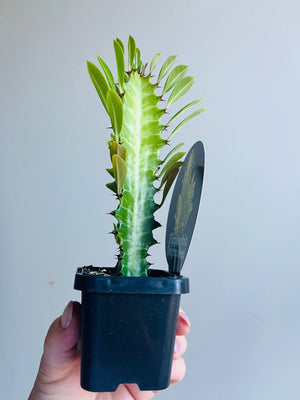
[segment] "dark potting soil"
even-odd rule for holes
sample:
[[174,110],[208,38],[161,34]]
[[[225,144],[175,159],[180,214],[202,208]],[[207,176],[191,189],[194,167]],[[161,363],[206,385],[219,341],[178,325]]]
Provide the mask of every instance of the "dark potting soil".
[[[90,265],[91,266],[86,266],[82,267],[81,273],[88,275],[92,275],[111,276],[122,276],[122,275],[119,270],[119,268],[113,268],[97,267]],[[148,276],[151,277],[177,277],[178,275],[174,273],[170,273],[166,271],[162,270],[150,269],[148,271]]]
[[83,267],[81,272],[84,274],[91,275],[113,276],[121,276],[120,272],[115,268],[93,267],[95,266],[89,265],[91,266],[85,266]]

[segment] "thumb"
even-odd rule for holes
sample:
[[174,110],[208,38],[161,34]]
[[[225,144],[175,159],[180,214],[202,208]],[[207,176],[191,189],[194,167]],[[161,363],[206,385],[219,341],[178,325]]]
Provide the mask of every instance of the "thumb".
[[[44,375],[54,377],[61,371],[68,367],[77,358],[79,353],[77,345],[80,338],[80,315],[81,307],[79,303],[77,302],[70,301],[66,307],[61,317],[57,318],[52,324],[49,329],[45,340],[44,351],[41,362],[40,369],[43,369]],[[58,375],[56,379],[60,379]]]

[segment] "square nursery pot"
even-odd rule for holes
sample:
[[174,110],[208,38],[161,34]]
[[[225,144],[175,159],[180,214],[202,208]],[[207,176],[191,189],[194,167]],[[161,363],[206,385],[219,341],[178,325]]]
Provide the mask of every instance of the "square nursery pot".
[[137,383],[141,390],[160,390],[169,387],[180,298],[181,294],[189,292],[189,281],[187,277],[173,275],[157,270],[148,270],[148,277],[135,277],[92,275],[84,273],[84,268],[79,268],[76,274],[74,288],[82,291],[81,338],[81,386],[86,390],[96,392],[111,392],[116,390],[120,383]]

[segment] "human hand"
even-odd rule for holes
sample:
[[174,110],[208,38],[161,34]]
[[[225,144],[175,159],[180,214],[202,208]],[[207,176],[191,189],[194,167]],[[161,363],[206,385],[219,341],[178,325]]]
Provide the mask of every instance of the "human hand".
[[[111,393],[94,393],[83,390],[80,385],[80,315],[81,307],[79,303],[70,301],[62,316],[56,319],[50,327],[45,340],[44,351],[35,383],[28,400],[147,400],[152,398],[155,392],[151,391],[140,391],[137,384],[128,384],[120,385],[116,391]],[[185,371],[185,364],[182,356],[186,349],[187,344],[185,336],[189,331],[190,325],[188,318],[184,312],[180,310],[177,327],[174,353],[171,377],[171,384],[177,383],[184,377]]]

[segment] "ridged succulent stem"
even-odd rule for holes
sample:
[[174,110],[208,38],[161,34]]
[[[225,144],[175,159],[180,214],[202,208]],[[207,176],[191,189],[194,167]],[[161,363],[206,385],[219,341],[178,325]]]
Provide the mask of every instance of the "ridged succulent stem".
[[115,213],[118,223],[118,237],[122,253],[122,273],[128,276],[132,275],[145,276],[150,263],[146,260],[149,247],[155,243],[152,232],[157,226],[153,214],[157,208],[157,204],[152,200],[156,190],[152,184],[156,178],[155,171],[160,163],[159,150],[166,144],[160,135],[164,128],[159,122],[163,112],[159,107],[159,97],[155,95],[155,85],[150,83],[150,79],[142,76],[137,72],[132,72],[129,80],[124,87],[123,105],[124,109],[123,125],[120,134],[120,142],[126,149],[126,157],[127,173],[123,188],[119,206]]

